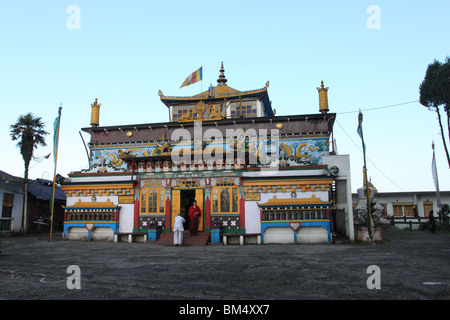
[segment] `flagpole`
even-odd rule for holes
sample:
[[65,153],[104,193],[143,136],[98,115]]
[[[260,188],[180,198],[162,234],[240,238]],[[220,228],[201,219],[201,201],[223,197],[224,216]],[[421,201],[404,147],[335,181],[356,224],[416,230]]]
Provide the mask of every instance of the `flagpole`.
[[201,89],[200,95],[201,97],[201,93],[203,92],[202,89],[203,74],[202,76],[203,71],[202,68],[204,67],[201,67],[201,81],[200,79],[201,85]]
[[364,169],[364,174],[365,186],[364,186],[366,193],[367,208],[369,224],[368,228],[370,240],[371,243],[373,238],[372,221],[370,203],[370,195],[369,191],[367,175],[366,156],[365,144],[364,142],[362,125],[363,117],[363,116],[360,110],[359,112],[358,119],[360,133],[362,141],[363,147]]
[[49,241],[53,240],[52,239],[53,222],[54,208],[55,188],[56,183],[57,165],[57,158],[58,150],[59,138],[60,120],[62,107],[62,103],[61,102],[58,112],[59,121],[58,119],[57,138],[56,144],[55,161],[54,174],[53,179],[52,196],[50,224],[51,224],[50,231],[50,237]]

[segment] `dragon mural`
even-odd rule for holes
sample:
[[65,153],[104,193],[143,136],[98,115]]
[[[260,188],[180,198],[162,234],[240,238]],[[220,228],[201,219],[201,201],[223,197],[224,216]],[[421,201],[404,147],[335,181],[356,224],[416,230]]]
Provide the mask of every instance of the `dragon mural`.
[[[275,160],[274,155],[278,155],[279,166],[318,165],[322,163],[321,156],[328,153],[328,149],[329,137],[313,137],[311,138],[301,138],[281,139],[275,143],[269,140],[253,141],[242,141],[237,139],[232,143],[227,144],[226,141],[210,143],[207,147],[203,141],[200,148],[205,151],[205,147],[212,148],[221,148],[224,153],[242,151],[248,154],[255,154],[257,161],[257,166],[262,165],[268,165],[267,156],[271,155],[271,161]],[[123,147],[111,148],[95,148],[90,150],[91,160],[90,166],[100,167],[108,165],[118,169],[127,169],[127,164],[123,159],[129,157],[145,157],[172,154],[171,153],[181,148],[181,146],[173,145],[163,140],[161,143],[154,145],[130,148]],[[195,150],[196,145],[191,145],[191,150]]]

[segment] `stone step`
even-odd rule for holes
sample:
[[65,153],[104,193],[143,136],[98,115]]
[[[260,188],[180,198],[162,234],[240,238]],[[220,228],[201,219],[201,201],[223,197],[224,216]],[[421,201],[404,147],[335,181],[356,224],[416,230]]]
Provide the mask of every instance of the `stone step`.
[[[185,230],[183,233],[183,246],[203,246],[207,245],[209,241],[210,233],[208,232],[198,232],[198,236],[191,236],[189,232],[190,231]],[[173,232],[170,232],[166,233],[162,233],[160,239],[157,240],[155,244],[162,245],[169,245],[167,246],[173,245],[174,239],[174,234]]]

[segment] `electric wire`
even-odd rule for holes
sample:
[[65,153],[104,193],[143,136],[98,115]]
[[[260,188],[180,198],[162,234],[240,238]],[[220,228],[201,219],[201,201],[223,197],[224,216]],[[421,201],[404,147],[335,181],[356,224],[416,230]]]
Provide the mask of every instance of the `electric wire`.
[[[367,159],[380,173],[393,184],[398,188],[403,191],[406,191],[393,181],[377,167],[373,161],[372,161],[366,156]],[[340,124],[336,119],[336,122],[339,126],[344,132],[350,140],[357,148],[362,154],[363,152],[363,150],[355,143],[351,137]]]
[[340,115],[344,114],[357,113],[361,111],[370,111],[382,109],[389,108],[397,107],[400,106],[410,104],[419,102],[419,100],[415,100],[413,101],[405,102],[397,104],[385,106],[373,108],[363,109],[359,111],[353,111],[341,112],[335,113]]

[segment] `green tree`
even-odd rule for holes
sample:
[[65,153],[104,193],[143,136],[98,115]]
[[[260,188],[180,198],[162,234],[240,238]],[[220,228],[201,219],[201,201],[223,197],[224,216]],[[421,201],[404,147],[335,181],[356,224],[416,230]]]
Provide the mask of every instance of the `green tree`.
[[46,146],[45,137],[48,133],[44,129],[45,126],[40,117],[34,117],[32,113],[27,113],[29,114],[19,116],[19,117],[16,123],[10,126],[10,134],[13,141],[18,141],[17,145],[20,149],[24,162],[24,205],[22,217],[22,225],[21,232],[28,232],[27,209],[27,203],[28,199],[27,195],[28,183],[28,175],[29,165],[33,156],[34,149],[36,149],[39,145]]
[[449,131],[448,130],[449,136],[449,142],[450,140],[450,57],[447,57],[445,63],[441,64],[440,75],[440,80],[441,78],[440,85],[441,89],[442,99],[444,102],[444,106],[447,116],[447,124]]
[[437,114],[443,143],[447,158],[448,163],[450,168],[450,159],[441,118],[440,108],[443,107],[447,116],[447,128],[449,137],[450,139],[450,59],[448,56],[443,64],[436,60],[432,63],[428,65],[424,79],[419,88],[420,94],[420,103],[432,111],[435,111]]

